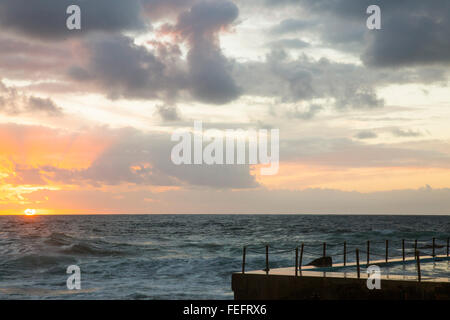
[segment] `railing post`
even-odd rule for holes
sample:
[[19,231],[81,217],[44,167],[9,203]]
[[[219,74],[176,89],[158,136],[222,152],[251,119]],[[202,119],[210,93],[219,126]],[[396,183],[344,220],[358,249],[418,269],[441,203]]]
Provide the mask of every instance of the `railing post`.
[[414,245],[414,253],[416,259],[417,257],[416,253],[417,251],[417,240],[416,238]]
[[387,264],[388,262],[389,251],[388,247],[389,249],[388,240],[386,240],[386,255],[385,260]]
[[402,253],[403,263],[405,260],[405,241],[406,240],[402,239]]
[[346,246],[346,241],[344,241],[344,245],[343,260],[343,265],[346,266],[346,251],[347,253]]
[[243,254],[242,269],[242,274],[245,274],[245,270],[246,256],[246,246],[244,246],[243,249]]
[[417,249],[416,254],[417,269],[418,275],[418,281],[421,282],[421,278],[420,261],[420,253]]
[[326,242],[324,242],[323,245],[323,257],[327,256],[326,255]]
[[449,238],[447,238],[447,253],[446,251],[447,254],[447,258],[449,255]]
[[296,247],[295,250],[295,275],[297,278],[298,274],[298,252],[299,254],[298,249],[298,247]]
[[357,272],[357,278],[360,279],[360,271],[359,256],[359,251],[360,250],[356,249],[356,256]]
[[433,236],[432,243],[432,256],[434,259],[435,255],[435,239]]
[[368,239],[367,244],[367,266],[369,266],[370,260],[370,242]]
[[266,271],[265,269],[266,273],[267,274],[268,274],[270,269],[269,268],[269,245],[266,245]]
[[300,272],[302,267],[302,262],[304,247],[304,243],[302,243],[301,248],[300,257],[299,266]]

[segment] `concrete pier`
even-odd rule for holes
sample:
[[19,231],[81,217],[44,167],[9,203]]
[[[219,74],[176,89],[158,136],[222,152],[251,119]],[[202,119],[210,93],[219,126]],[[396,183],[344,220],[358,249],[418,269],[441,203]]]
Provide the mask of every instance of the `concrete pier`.
[[[381,289],[369,290],[367,286],[368,275],[362,272],[358,280],[356,271],[338,272],[343,266],[337,265],[330,268],[303,267],[295,277],[295,267],[287,268],[271,269],[268,275],[264,270],[241,273],[232,274],[232,288],[235,300],[294,300],[306,299],[335,300],[381,299],[388,300],[450,300],[450,278],[431,278],[423,277],[419,283],[417,276],[395,275],[381,275]],[[389,262],[381,261],[373,261],[369,265],[390,265],[398,263],[412,263],[416,260],[412,258],[405,261],[396,259]],[[430,257],[421,257],[422,262],[437,260],[450,260],[445,256],[438,256],[434,258]],[[346,271],[350,267],[355,267],[355,264],[347,264]]]

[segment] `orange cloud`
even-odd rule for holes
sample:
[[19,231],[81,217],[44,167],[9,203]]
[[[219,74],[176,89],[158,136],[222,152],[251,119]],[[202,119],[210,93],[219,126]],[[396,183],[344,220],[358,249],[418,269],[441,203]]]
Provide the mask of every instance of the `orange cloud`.
[[51,166],[63,169],[80,169],[87,168],[113,141],[110,136],[103,135],[99,132],[90,132],[70,133],[48,128],[35,126],[22,126],[9,124],[7,125],[0,125],[0,142],[1,158],[3,167],[13,171],[14,165],[19,165],[30,168],[35,168],[45,166]]
[[0,129],[0,180],[1,184],[0,191],[0,214],[9,214],[17,212],[22,212],[23,206],[31,204],[36,205],[48,201],[43,200],[37,201],[28,200],[28,195],[34,192],[42,190],[59,190],[64,186],[59,186],[46,180],[42,173],[42,167],[49,166],[62,169],[80,169],[87,168],[113,141],[111,137],[97,132],[70,133],[49,128],[34,126],[24,126],[9,124],[1,124]]
[[271,176],[260,176],[258,167],[254,172],[257,180],[260,184],[270,189],[278,189],[301,190],[309,188],[314,188],[333,189],[347,191],[369,192],[420,188],[427,184],[437,188],[446,188],[450,187],[450,169],[445,168],[405,167],[359,167],[355,168],[345,167],[319,166],[307,165],[300,163],[280,163],[279,174]]

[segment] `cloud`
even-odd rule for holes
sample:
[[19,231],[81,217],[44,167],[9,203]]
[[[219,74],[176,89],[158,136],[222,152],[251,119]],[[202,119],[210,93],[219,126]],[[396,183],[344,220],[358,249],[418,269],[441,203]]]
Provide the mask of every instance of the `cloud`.
[[[6,182],[14,185],[21,184],[32,184],[44,181],[49,185],[69,185],[99,187],[104,186],[115,186],[123,184],[131,184],[143,186],[199,186],[215,188],[253,188],[259,186],[251,172],[249,165],[216,165],[212,166],[184,165],[178,166],[172,163],[170,156],[172,147],[177,143],[171,141],[169,134],[161,133],[146,133],[130,128],[119,129],[95,128],[79,133],[63,132],[53,129],[29,126],[16,126],[2,125],[0,129],[0,137],[13,137],[22,141],[27,141],[26,147],[19,147],[20,153],[15,150],[10,150],[10,154],[15,154],[14,161],[7,166],[14,168],[14,173],[9,176]],[[50,139],[54,142],[51,146],[44,146]],[[6,153],[9,145],[2,147]],[[37,148],[41,153],[34,152]],[[33,158],[29,155],[33,152]]]
[[114,99],[124,97],[156,98],[170,87],[165,87],[166,81],[165,65],[151,52],[147,50],[144,46],[135,45],[132,38],[116,35],[118,36],[98,37],[89,38],[84,41],[84,45],[89,53],[89,59],[86,66],[74,66],[68,71],[70,76],[75,80],[81,81],[92,80],[98,84],[106,91],[109,97]]
[[45,185],[47,182],[42,178],[41,173],[39,168],[31,168],[21,165],[16,165],[15,169],[15,173],[14,177],[9,178],[2,181],[5,183],[11,183],[17,185]]
[[292,58],[283,50],[272,50],[264,62],[249,62],[240,64],[235,73],[235,77],[238,81],[239,85],[243,87],[245,94],[272,97],[278,97],[283,102],[291,102],[308,101],[319,98],[332,99],[331,103],[338,109],[372,109],[384,106],[384,101],[376,96],[375,87],[381,81],[386,81],[386,78],[377,78],[377,74],[368,75],[365,67],[350,64],[333,62],[324,58],[317,60],[303,54],[297,58]]
[[286,114],[288,118],[294,118],[298,119],[309,120],[315,117],[317,113],[318,113],[324,108],[322,106],[313,104],[309,106],[306,110],[299,110],[298,106],[295,106],[292,110],[288,110],[287,114]]
[[[399,14],[393,15],[387,14],[383,21],[383,31],[369,34],[368,41],[368,45],[362,55],[362,59],[366,65],[381,67],[400,66],[423,65],[450,64],[450,39],[446,30],[450,30],[450,4],[447,2],[436,1],[426,6],[415,4],[407,4],[408,8]],[[438,10],[440,4],[441,11]]]
[[422,133],[417,131],[411,130],[404,130],[397,128],[392,131],[392,133],[393,135],[399,137],[418,137],[423,135]]
[[[65,201],[76,202],[91,210],[105,210],[105,203],[122,212],[133,209],[185,213],[222,213],[226,212],[255,213],[343,213],[420,213],[427,201],[435,201],[433,206],[428,205],[428,213],[436,213],[449,208],[445,202],[436,200],[448,193],[448,189],[424,189],[365,193],[318,189],[294,190],[275,189],[267,190],[256,182],[248,166],[174,166],[170,160],[171,143],[168,134],[146,133],[130,128],[122,129],[97,128],[79,132],[67,132],[48,128],[18,125],[0,125],[0,134],[3,153],[11,156],[4,172],[10,176],[0,178],[3,184],[11,188],[24,185],[42,188],[57,188],[61,191],[42,190],[21,195],[25,201],[39,201],[56,208]],[[324,139],[293,141],[282,141],[283,151],[282,158],[288,161],[295,159],[303,164],[337,167],[384,167],[401,166],[448,167],[448,156],[434,152],[388,147],[382,145],[368,146],[357,144],[350,140]],[[148,187],[161,188],[167,191],[155,193],[149,191]],[[413,196],[416,207],[410,205],[398,207],[401,204],[409,204]],[[152,206],[143,205],[144,199],[151,199]],[[329,202],[323,203],[322,198],[328,198]],[[240,188],[239,192],[229,190]],[[50,202],[43,199],[50,196]],[[366,205],[371,202],[375,207]]]
[[378,136],[375,132],[371,131],[362,131],[358,133],[357,133],[355,137],[358,139],[364,140],[365,139],[370,139],[377,138]]
[[366,86],[358,84],[353,83],[342,89],[341,95],[337,97],[336,106],[339,108],[346,108],[350,106],[357,108],[376,108],[384,106],[384,100],[377,97],[376,93],[375,93],[373,88]]
[[0,81],[0,111],[8,115],[33,114],[41,114],[49,116],[60,116],[63,114],[62,109],[54,103],[51,99],[47,98],[46,99],[34,96],[27,96],[20,92],[15,88],[7,87]]
[[93,185],[116,185],[122,183],[132,183],[142,185],[171,186],[193,185],[217,188],[249,188],[257,186],[254,177],[250,175],[250,168],[246,165],[228,165],[206,166],[186,165],[178,166],[173,164],[170,158],[171,148],[175,143],[170,140],[170,136],[166,134],[145,134],[133,129],[125,129],[112,134],[119,134],[119,139],[99,156],[86,170],[60,170],[49,167],[42,169],[52,174],[55,180],[67,183],[87,183]]
[[191,6],[196,3],[201,1],[197,0],[141,0],[146,15],[150,17],[153,21],[157,21],[168,18],[175,17],[180,13],[191,7]]
[[309,47],[310,45],[309,43],[299,39],[279,39],[281,40],[277,40],[269,42],[268,45],[272,47],[290,48],[293,49],[300,49]]
[[[88,52],[88,62],[83,65],[74,65],[67,71],[73,80],[84,81],[95,81],[112,99],[122,97],[140,99],[160,99],[168,103],[176,103],[179,94],[185,99],[190,98],[201,102],[213,104],[225,104],[238,98],[242,92],[233,79],[232,73],[235,63],[224,56],[219,45],[219,33],[228,27],[238,16],[238,8],[230,1],[211,1],[194,4],[192,8],[179,14],[176,24],[172,25],[168,23],[164,24],[157,32],[175,35],[177,43],[167,44],[155,41],[151,43],[156,48],[152,51],[141,45],[136,45],[131,37],[121,35],[107,36],[91,36],[85,39],[83,43]],[[177,45],[185,42],[189,49],[186,60],[181,58],[181,51]]]
[[220,30],[227,27],[236,20],[239,14],[239,10],[235,4],[230,1],[225,0],[221,1],[203,1],[195,4],[187,11],[182,12],[179,16],[174,30],[180,33],[184,37],[188,38],[191,45],[193,45],[198,42],[203,42],[208,39],[211,40],[215,38]]
[[227,60],[218,48],[207,42],[194,46],[188,53],[189,75],[189,79],[190,89],[194,97],[200,101],[205,103],[218,104],[224,104],[232,101],[238,98],[242,92],[241,88],[237,85],[231,75],[233,67],[233,63]]
[[176,25],[172,27],[167,27],[178,34],[187,41],[190,48],[187,58],[189,69],[189,81],[191,91],[194,97],[203,102],[215,104],[222,104],[227,103],[239,97],[241,90],[236,84],[231,75],[233,67],[233,62],[228,60],[222,53],[219,44],[219,32],[224,29],[228,28],[238,17],[239,11],[235,4],[229,1],[211,1],[207,2],[200,2],[194,5],[191,9],[180,14]]
[[0,26],[4,29],[11,30],[31,37],[35,37],[47,39],[64,39],[68,37],[83,35],[89,33],[99,31],[108,32],[112,33],[122,31],[143,30],[147,28],[146,23],[141,14],[142,7],[139,0],[98,0],[94,1],[86,0],[79,0],[76,4],[80,6],[82,14],[82,27],[81,31],[74,32],[67,29],[66,24],[67,15],[66,11],[69,6],[75,3],[70,0],[43,0],[30,2],[26,0],[2,0],[0,3]]
[[[267,4],[275,6],[284,5],[299,6],[321,22],[314,26],[303,24],[298,20],[289,20],[273,28],[282,32],[306,28],[319,34],[324,41],[341,49],[361,53],[361,59],[366,65],[378,67],[425,65],[436,64],[448,64],[450,60],[450,38],[447,33],[450,28],[450,4],[447,0],[426,1],[416,0],[400,1],[380,0],[376,1],[366,0],[268,0]],[[367,17],[366,10],[371,4],[376,4],[381,8],[382,18],[382,30],[377,31],[367,30],[365,23]],[[359,43],[359,46],[349,46],[350,43]]]
[[376,109],[384,107],[386,101],[377,93],[378,88],[393,84],[433,84],[442,85],[447,82],[448,73],[441,68],[430,66],[397,70],[371,69],[365,66],[352,63],[337,62],[324,58],[317,59],[310,55],[303,53],[296,57],[287,50],[272,48],[264,61],[251,61],[239,63],[234,69],[233,75],[238,85],[243,88],[244,95],[278,98],[279,102],[286,103],[307,101],[312,103],[314,99],[327,99],[327,103],[339,110],[364,109]]
[[[316,48],[298,38],[279,38],[279,35],[300,31],[321,36],[322,46],[327,43],[338,49],[351,50],[358,55],[363,53],[366,35],[370,41],[366,44],[371,47],[375,38],[383,34],[368,31],[364,24],[365,12],[359,12],[365,5],[354,3],[356,9],[341,1],[334,3],[324,0],[316,2],[304,0],[283,3],[300,5],[310,15],[304,20],[297,18],[285,19],[271,29],[269,36],[276,37],[267,43],[273,49],[265,61],[239,62],[225,55],[220,44],[220,35],[230,31],[238,22],[239,10],[235,4],[229,1],[185,1],[137,0],[132,2],[127,10],[133,13],[135,23],[141,21],[144,14],[165,23],[155,31],[155,35],[167,35],[171,41],[155,40],[148,41],[153,48],[136,44],[133,37],[121,34],[128,26],[114,18],[115,12],[124,6],[112,4],[113,9],[105,10],[106,24],[116,21],[118,27],[104,33],[88,32],[81,37],[67,41],[41,43],[41,37],[33,36],[34,41],[17,37],[12,32],[6,37],[0,35],[0,70],[5,77],[19,79],[41,79],[40,83],[30,84],[35,88],[61,92],[65,90],[106,94],[110,98],[144,99],[161,100],[163,104],[174,105],[181,100],[185,102],[196,101],[212,105],[228,104],[244,95],[278,98],[280,102],[309,101],[316,98],[330,99],[329,103],[339,109],[368,109],[382,107],[385,102],[376,94],[378,86],[395,83],[433,83],[447,81],[448,73],[445,69],[432,65],[398,70],[370,69],[360,65],[333,62],[326,59],[315,59],[305,56],[289,57],[289,49]],[[415,2],[411,7],[432,12],[437,5],[421,6]],[[3,7],[3,15],[20,9],[24,2],[20,0],[16,9]],[[399,7],[386,2],[386,11],[399,12]],[[97,13],[106,2],[102,0],[96,6]],[[354,24],[362,25],[363,32],[354,28]],[[180,48],[188,48],[186,57]],[[168,22],[167,17],[174,17],[174,23]],[[359,48],[352,47],[349,43],[357,43]],[[42,4],[45,9],[47,0]],[[91,6],[90,1],[84,4]]]
[[62,109],[59,107],[50,99],[49,98],[45,99],[37,97],[32,96],[28,98],[27,110],[34,112],[40,112],[45,113],[49,115],[57,116],[62,115]]
[[162,105],[158,105],[157,108],[157,113],[159,114],[163,121],[176,121],[181,120],[177,107],[173,105],[168,105],[164,104]]
[[270,29],[270,32],[275,35],[277,35],[295,32],[304,30],[308,29],[317,24],[317,22],[316,21],[297,19],[286,19],[284,20],[283,20],[278,24],[274,26]]
[[445,168],[450,168],[450,155],[448,151],[446,142],[435,143],[431,149],[427,143],[416,145],[411,145],[406,143],[390,144],[381,143],[375,144],[365,144],[362,142],[346,138],[315,136],[281,141],[280,154],[280,160],[287,162],[297,162],[306,165],[331,167],[356,168],[400,167]]
[[31,40],[21,37],[2,34],[0,31],[0,74],[3,78],[31,80],[40,80],[47,79],[51,80],[60,79],[70,62],[74,60],[74,56],[70,46],[59,45],[55,43],[42,43],[37,40]]
[[[131,213],[200,214],[231,214],[235,213],[244,214],[352,214],[361,215],[372,214],[376,215],[383,214],[417,214],[421,215],[436,214],[448,215],[450,211],[450,189],[446,188],[428,190],[424,188],[365,193],[340,191],[331,189],[275,190],[270,190],[263,188],[242,190],[238,192],[230,190],[208,190],[194,188],[188,189],[168,190],[164,192],[150,192],[146,190],[129,190],[120,193],[120,198],[115,192],[106,190],[62,190],[58,191],[40,190],[23,196],[29,201],[35,203],[35,207],[51,207],[60,210],[70,210],[70,213],[90,212],[95,213]],[[84,205],[74,208],[73,203]],[[366,221],[371,217],[357,218]],[[152,202],[144,201],[151,198]]]

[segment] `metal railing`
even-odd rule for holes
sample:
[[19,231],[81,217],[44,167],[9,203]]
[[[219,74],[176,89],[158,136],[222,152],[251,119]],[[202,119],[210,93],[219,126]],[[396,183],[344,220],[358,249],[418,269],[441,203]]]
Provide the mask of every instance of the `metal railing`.
[[[421,281],[420,260],[420,256],[427,256],[436,257],[438,249],[446,248],[445,256],[449,257],[449,238],[445,239],[441,239],[431,238],[431,244],[427,244],[430,240],[401,240],[401,256],[393,256],[389,254],[390,245],[390,241],[386,240],[382,242],[378,241],[366,241],[366,250],[359,249],[360,244],[349,244],[356,247],[355,252],[355,264],[358,278],[360,278],[360,253],[366,254],[366,266],[369,266],[372,256],[382,258],[387,264],[392,259],[400,259],[405,263],[407,255],[412,255],[416,261],[418,276],[418,281]],[[312,256],[318,255],[308,249],[320,246],[322,250],[322,257],[327,257],[327,248],[343,245],[343,251],[342,256],[343,258],[343,267],[347,266],[348,251],[347,247],[349,243],[345,241],[342,243],[330,244],[324,241],[322,244],[312,243],[301,243],[300,248],[298,246],[291,248],[281,248],[277,249],[269,246],[268,244],[263,247],[247,246],[243,246],[242,274],[245,274],[246,258],[248,253],[265,254],[265,266],[264,270],[268,276],[270,271],[269,260],[269,248],[272,254],[279,254],[291,252],[295,252],[295,276],[297,277],[302,269],[304,252]],[[373,251],[371,245],[380,243],[385,245],[384,255]],[[446,245],[439,244],[435,241],[446,241]],[[431,252],[423,251],[419,251],[419,249],[431,249]],[[341,255],[339,254],[328,255],[333,258]],[[408,244],[413,244],[413,246],[407,247]],[[422,246],[418,247],[420,243]]]

